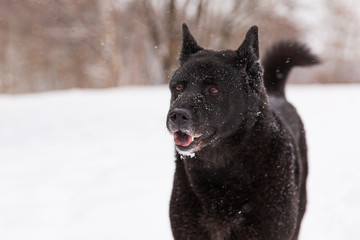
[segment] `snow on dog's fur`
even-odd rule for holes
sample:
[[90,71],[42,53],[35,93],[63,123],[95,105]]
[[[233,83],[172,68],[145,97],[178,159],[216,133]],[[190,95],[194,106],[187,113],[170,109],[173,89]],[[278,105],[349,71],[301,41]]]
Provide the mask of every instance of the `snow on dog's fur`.
[[318,62],[317,58],[304,46],[296,42],[283,42],[276,45],[268,52],[264,59],[264,75],[259,62],[258,29],[255,25],[249,29],[243,42],[236,51],[229,50],[217,51],[205,49],[199,46],[184,23],[182,48],[180,54],[180,65],[173,75],[170,82],[171,100],[167,121],[168,130],[173,134],[176,148],[176,168],[170,205],[170,218],[174,239],[214,240],[239,239],[297,239],[301,221],[305,211],[306,199],[307,156],[305,134],[302,122],[295,109],[285,98],[284,88],[287,75],[292,67],[298,65],[311,65]]

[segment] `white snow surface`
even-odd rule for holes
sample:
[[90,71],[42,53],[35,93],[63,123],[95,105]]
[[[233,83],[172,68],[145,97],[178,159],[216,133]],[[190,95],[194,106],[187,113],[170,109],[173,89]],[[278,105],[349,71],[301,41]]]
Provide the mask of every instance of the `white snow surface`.
[[[169,93],[167,87],[137,87],[106,90],[75,90],[15,96],[0,95],[0,240],[7,240],[82,240],[115,240],[172,239],[168,215],[168,209],[174,170],[174,148],[172,138],[166,129],[165,121],[169,103]],[[300,239],[360,240],[360,153],[359,149],[360,121],[360,85],[327,85],[297,86],[289,85],[287,95],[298,109],[306,125],[309,150],[310,174],[308,180],[308,208],[302,227]]]

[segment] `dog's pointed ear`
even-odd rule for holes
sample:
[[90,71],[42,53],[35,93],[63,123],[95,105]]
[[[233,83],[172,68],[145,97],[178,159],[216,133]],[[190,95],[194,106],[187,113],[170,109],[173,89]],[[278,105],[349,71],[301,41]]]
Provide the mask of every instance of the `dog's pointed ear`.
[[249,74],[252,66],[259,64],[259,50],[258,31],[258,27],[256,26],[252,26],[248,31],[244,40],[240,46],[236,51],[240,60],[241,64],[244,68],[245,71]]
[[254,54],[257,59],[259,59],[259,53],[258,34],[258,27],[256,26],[252,26],[248,31],[245,38],[243,42],[240,46],[237,51],[239,55],[249,54]]
[[182,25],[183,34],[182,45],[179,57],[180,64],[182,64],[193,54],[199,51],[203,50],[203,48],[199,46],[194,38],[190,32],[188,27],[184,22]]

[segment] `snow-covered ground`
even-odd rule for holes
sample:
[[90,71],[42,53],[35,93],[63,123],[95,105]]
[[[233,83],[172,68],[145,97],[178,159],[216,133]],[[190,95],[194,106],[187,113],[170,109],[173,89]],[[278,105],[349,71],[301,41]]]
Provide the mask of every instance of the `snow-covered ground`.
[[[165,119],[169,102],[169,94],[166,86],[113,89],[109,90],[76,90],[14,96],[0,95],[0,240],[83,240],[116,240],[172,239],[168,218],[168,206],[174,169],[173,144],[165,126]],[[360,240],[360,140],[360,85],[343,86],[288,86],[288,97],[297,107],[305,122],[308,135],[310,167],[310,174],[308,183],[309,203],[301,234],[300,240],[337,239]]]

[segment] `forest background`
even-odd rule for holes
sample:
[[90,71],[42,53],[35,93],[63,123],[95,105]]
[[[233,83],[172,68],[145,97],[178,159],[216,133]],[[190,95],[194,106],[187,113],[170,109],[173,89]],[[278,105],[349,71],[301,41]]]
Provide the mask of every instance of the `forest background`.
[[293,0],[289,1],[281,0],[229,0],[225,1],[207,0],[92,0],[69,1],[65,0],[0,0],[0,93],[23,93],[76,88],[105,88],[129,85],[143,85],[166,84],[172,72],[177,66],[177,56],[181,41],[181,23],[186,22],[201,46],[214,49],[234,49],[239,46],[248,28],[255,24],[259,26],[261,55],[274,42],[285,39],[296,39],[305,43],[322,59],[323,65],[304,70],[296,69],[301,74],[293,74],[290,81],[294,83],[360,83],[360,69],[356,64],[360,59],[360,52],[357,48],[360,37],[360,2],[353,0],[338,1],[334,0]]

